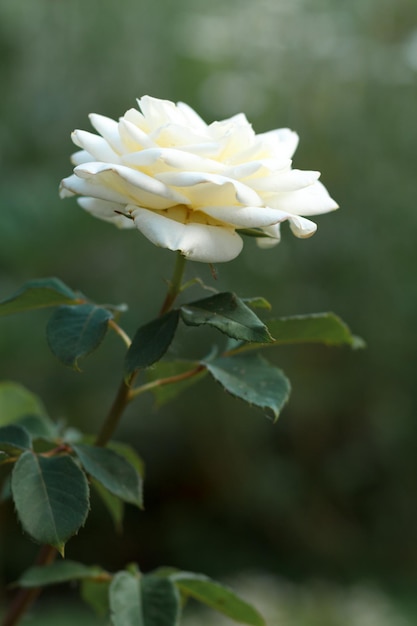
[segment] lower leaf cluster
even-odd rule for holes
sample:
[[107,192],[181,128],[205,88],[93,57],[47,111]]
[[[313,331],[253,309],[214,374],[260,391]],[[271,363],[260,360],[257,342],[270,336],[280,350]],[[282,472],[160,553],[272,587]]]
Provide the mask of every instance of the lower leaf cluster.
[[259,612],[252,606],[240,598],[230,589],[204,575],[181,571],[170,568],[161,568],[144,576],[135,565],[131,565],[125,570],[112,574],[95,566],[88,566],[68,560],[41,567],[33,567],[27,570],[17,582],[18,587],[27,588],[39,587],[71,581],[79,581],[82,598],[101,616],[110,615],[112,626],[177,626],[188,599],[192,598],[226,616],[236,622],[250,626],[265,626],[265,621]]

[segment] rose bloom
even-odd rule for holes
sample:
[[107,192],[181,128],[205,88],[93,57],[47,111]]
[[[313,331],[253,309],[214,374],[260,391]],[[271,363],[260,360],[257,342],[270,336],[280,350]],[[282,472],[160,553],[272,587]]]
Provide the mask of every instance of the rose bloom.
[[320,172],[292,169],[291,159],[298,143],[298,134],[288,129],[279,129],[256,135],[244,114],[208,124],[188,105],[145,96],[138,101],[141,111],[131,108],[118,121],[96,114],[89,115],[91,123],[99,135],[76,129],[72,134],[72,140],[81,150],[73,154],[74,173],[61,181],[61,197],[77,195],[80,206],[93,215],[123,228],[136,228],[155,245],[179,251],[189,259],[202,262],[226,262],[238,256],[244,246],[239,231],[256,235],[259,246],[270,247],[280,240],[280,223],[287,220],[294,235],[303,238],[311,236],[316,231],[317,225],[305,217],[330,212],[338,207],[319,180]]

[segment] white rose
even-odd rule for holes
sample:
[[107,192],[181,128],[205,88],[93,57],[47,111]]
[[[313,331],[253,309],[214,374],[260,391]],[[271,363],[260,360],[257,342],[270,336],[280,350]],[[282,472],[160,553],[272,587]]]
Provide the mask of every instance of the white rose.
[[229,261],[240,253],[243,245],[239,230],[250,229],[260,234],[259,244],[264,247],[276,244],[280,237],[280,223],[288,219],[292,232],[298,237],[309,237],[316,231],[317,225],[304,217],[328,212],[338,207],[319,180],[320,172],[291,169],[291,158],[298,144],[298,135],[288,129],[280,129],[257,135],[243,113],[219,122],[207,124],[187,105],[145,96],[138,101],[141,111],[131,109],[117,122],[101,115],[91,114],[90,121],[100,135],[75,129],[71,140],[82,149],[73,155],[74,173],[61,181],[61,197],[79,195],[78,202],[87,211],[122,228],[135,227],[156,245],[173,250],[178,250],[189,259],[208,263]]

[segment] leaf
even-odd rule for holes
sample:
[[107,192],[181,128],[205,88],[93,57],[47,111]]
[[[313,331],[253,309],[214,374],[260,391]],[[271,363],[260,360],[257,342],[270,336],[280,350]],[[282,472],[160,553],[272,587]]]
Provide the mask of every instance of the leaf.
[[62,554],[67,540],[78,531],[85,522],[89,507],[89,494],[88,485],[85,475],[69,455],[46,457],[38,456],[28,450],[21,455],[14,467],[12,475],[12,492],[15,505],[19,518],[25,531],[36,541],[54,546]]
[[32,446],[31,437],[25,428],[15,424],[0,427],[0,450],[12,456],[21,454]]
[[115,441],[111,441],[107,444],[107,448],[111,449],[123,457],[135,468],[138,473],[143,479],[145,474],[145,465],[143,460],[132,446],[123,442]]
[[47,337],[49,346],[54,355],[65,365],[78,369],[78,359],[86,356],[95,350],[103,340],[108,328],[108,323],[113,314],[107,309],[91,304],[84,304],[79,306],[61,306],[54,312],[47,325]]
[[122,532],[122,525],[124,514],[124,504],[122,500],[113,494],[104,487],[99,481],[92,479],[91,482],[99,496],[109,513],[113,521],[115,528],[117,532]]
[[111,611],[112,624],[115,626],[144,626],[140,581],[138,577],[132,576],[129,572],[124,571],[116,574],[111,582],[109,592],[109,599]]
[[262,409],[268,417],[276,421],[282,408],[288,400],[290,392],[290,383],[281,370],[271,364],[258,354],[251,353],[227,357],[221,357],[205,364],[211,375],[232,395],[245,401],[251,405]]
[[[177,360],[175,361],[161,361],[157,363],[151,368],[147,370],[146,374],[148,383],[156,380],[174,377],[188,372],[192,372],[199,364],[194,361],[183,361]],[[156,402],[159,407],[174,399],[185,390],[200,380],[206,373],[205,369],[197,374],[179,381],[161,385],[155,387],[151,390]]]
[[272,309],[272,306],[268,300],[267,300],[263,297],[252,297],[248,298],[242,298],[242,301],[249,306],[253,308],[260,308],[270,310]]
[[123,457],[110,449],[84,444],[78,444],[73,446],[74,451],[78,457],[87,473],[88,473],[112,493],[126,502],[134,504],[140,508],[143,506],[142,493],[142,480],[139,474],[133,466]]
[[148,367],[161,359],[170,345],[174,337],[177,327],[179,319],[179,310],[174,310],[161,317],[156,319],[145,325],[139,328],[134,337],[126,356],[125,369],[126,380],[128,378],[139,369]]
[[204,575],[185,572],[179,572],[170,576],[170,578],[182,593],[195,599],[203,603],[239,623],[254,626],[265,626],[265,621],[255,608],[238,597],[233,591],[221,584],[212,580]]
[[57,437],[57,427],[49,418],[36,415],[32,415],[28,414],[18,419],[15,423],[26,429],[33,439],[42,438],[51,440]]
[[141,579],[142,585],[142,595],[144,622],[144,626],[177,626],[180,615],[180,596],[173,582],[169,579],[151,575],[146,575]]
[[80,301],[80,296],[67,286],[60,280],[56,278],[46,278],[44,279],[32,280],[26,283],[16,292],[8,298],[0,302],[0,315],[7,315],[23,311],[36,309],[72,303],[75,304]]
[[[315,314],[280,318],[268,321],[268,327],[275,338],[273,345],[279,345],[297,343],[321,343],[331,346],[336,346],[347,345],[353,348],[361,348],[365,346],[364,341],[360,338],[353,335],[347,325],[336,315],[332,313],[319,313]],[[250,349],[254,346],[242,346],[239,351]]]
[[273,340],[267,328],[263,323],[248,306],[234,294],[229,292],[225,292],[181,306],[181,315],[183,320],[187,325],[196,326],[207,324],[216,328],[230,337],[240,340],[251,342],[269,343]]
[[28,568],[17,581],[17,585],[24,588],[39,587],[71,581],[97,577],[104,572],[101,568],[93,566],[87,566],[81,563],[69,560],[62,560],[46,566],[35,566]]
[[110,600],[111,614],[113,626],[177,626],[180,612],[180,605],[179,594],[174,585],[169,579],[149,575],[141,578],[125,571],[117,573],[110,586]]
[[97,580],[86,578],[81,581],[81,596],[85,603],[89,605],[95,612],[99,616],[103,617],[108,614],[110,609],[109,604],[109,594],[110,580]]
[[39,398],[19,384],[12,382],[2,382],[0,385],[0,425],[4,425],[16,422],[26,415],[36,415],[46,419],[46,411]]

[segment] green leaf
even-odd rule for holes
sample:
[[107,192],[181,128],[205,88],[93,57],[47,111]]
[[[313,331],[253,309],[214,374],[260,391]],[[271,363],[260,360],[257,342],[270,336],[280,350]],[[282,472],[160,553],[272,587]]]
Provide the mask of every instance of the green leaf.
[[78,457],[87,473],[88,473],[112,493],[126,502],[134,504],[140,508],[143,506],[142,493],[142,479],[132,464],[128,462],[125,458],[110,449],[84,444],[78,444],[73,446],[74,451]]
[[103,340],[108,328],[108,323],[113,314],[107,309],[91,304],[84,304],[79,306],[61,306],[54,312],[47,325],[47,337],[49,346],[54,355],[65,365],[78,369],[78,359],[86,356],[95,350]]
[[142,600],[141,587],[139,578],[125,571],[116,574],[111,582],[109,592],[109,598],[112,622],[113,626],[144,626]]
[[0,450],[11,456],[22,454],[27,449],[31,448],[31,437],[25,428],[15,424],[0,427]]
[[229,292],[225,292],[181,306],[181,313],[183,321],[188,325],[195,326],[206,324],[216,328],[227,335],[232,338],[249,342],[257,342],[261,343],[273,341],[266,326],[245,303],[234,294]]
[[12,382],[2,382],[0,385],[0,425],[4,425],[16,422],[25,416],[29,415],[36,415],[46,419],[46,411],[39,398],[19,384]]
[[62,560],[46,566],[35,566],[28,568],[17,581],[17,585],[24,588],[39,587],[67,582],[100,576],[104,572],[101,568],[93,566],[87,566],[81,563],[69,560]]
[[107,444],[107,448],[113,450],[117,453],[123,457],[135,468],[137,472],[143,479],[145,474],[145,465],[143,460],[132,446],[123,442],[115,441],[111,441]]
[[331,346],[338,346],[345,345],[355,348],[365,347],[362,339],[353,335],[346,324],[336,315],[332,313],[320,313],[309,315],[286,317],[268,321],[268,327],[275,338],[274,345],[278,345],[294,343],[322,343]]
[[179,319],[179,310],[174,310],[161,317],[156,319],[145,325],[139,328],[134,337],[126,356],[125,369],[125,376],[128,378],[139,369],[148,367],[161,359],[170,345],[174,337],[177,327]]
[[32,280],[26,283],[16,292],[12,296],[0,302],[0,315],[7,315],[23,311],[36,309],[72,303],[75,304],[79,302],[80,298],[78,294],[68,287],[60,280],[56,278],[46,278],[44,279]]
[[144,626],[177,626],[180,615],[180,596],[173,582],[169,579],[151,575],[146,575],[141,579],[142,585],[142,595],[144,622]]
[[[174,361],[160,361],[146,371],[147,382],[152,382],[156,380],[174,377],[193,370],[200,364],[194,361],[183,361],[178,360]],[[176,398],[181,393],[204,377],[206,373],[205,369],[197,374],[177,382],[156,386],[151,390],[157,405],[161,406]]]
[[272,310],[272,306],[268,300],[267,300],[263,297],[252,297],[248,298],[242,298],[242,301],[249,306],[253,308],[260,308],[268,310]]
[[89,494],[88,485],[85,475],[72,458],[68,455],[48,457],[38,456],[28,450],[21,455],[14,467],[12,475],[12,492],[15,505],[19,518],[25,531],[36,541],[54,546],[63,554],[65,542],[78,531],[85,522],[89,508]]
[[109,594],[110,580],[95,580],[86,578],[81,581],[81,596],[85,603],[89,605],[95,612],[99,616],[103,617],[107,615],[110,609],[109,602]]
[[43,438],[44,439],[55,439],[57,436],[57,427],[49,418],[36,415],[25,415],[17,420],[15,423],[20,426],[26,429],[33,439]]
[[168,579],[150,575],[139,577],[125,571],[117,573],[110,586],[110,600],[111,614],[113,626],[177,626],[180,612],[180,603],[179,594],[173,583]]
[[109,513],[113,521],[115,528],[117,532],[122,532],[122,525],[124,514],[124,504],[122,500],[113,494],[104,487],[101,483],[96,480],[92,479],[91,482],[99,496]]
[[289,398],[290,390],[290,383],[281,370],[271,364],[258,354],[251,353],[219,358],[205,363],[205,365],[212,376],[232,395],[245,401],[251,405],[262,409],[266,415],[276,421],[282,408]]
[[217,582],[216,582],[204,575],[184,572],[172,574],[170,578],[182,593],[195,599],[203,603],[239,623],[254,626],[265,626],[265,621],[255,608],[238,597],[233,591]]

